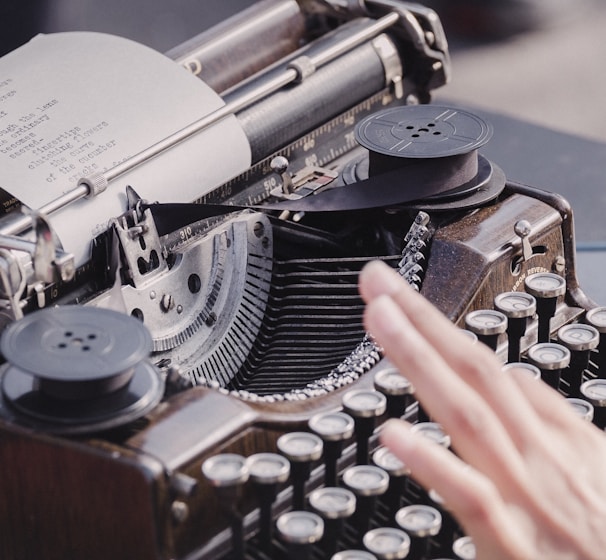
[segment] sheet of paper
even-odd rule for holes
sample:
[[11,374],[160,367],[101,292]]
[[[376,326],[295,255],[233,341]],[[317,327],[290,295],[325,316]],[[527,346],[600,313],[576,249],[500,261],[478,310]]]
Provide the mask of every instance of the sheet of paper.
[[[221,107],[224,102],[214,91],[168,58],[144,46],[123,38],[91,32],[74,32],[38,36],[22,47],[0,59],[0,186],[30,208],[37,209],[74,187],[80,178],[105,171]],[[126,211],[125,187],[130,184],[146,201],[189,202],[250,167],[250,150],[248,142],[235,117],[231,116],[112,181],[106,191],[93,199],[81,200],[51,216],[51,222],[66,250],[75,254],[78,265],[88,258],[91,238],[113,217]]]

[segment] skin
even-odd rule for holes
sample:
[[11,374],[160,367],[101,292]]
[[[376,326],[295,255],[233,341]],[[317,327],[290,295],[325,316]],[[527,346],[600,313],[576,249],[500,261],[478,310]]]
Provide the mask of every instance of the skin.
[[410,431],[410,424],[396,420],[387,421],[381,432],[382,442],[410,468],[415,479],[426,488],[436,490],[466,532],[474,539],[478,559],[558,560],[563,559],[604,559],[606,553],[606,435],[593,425],[579,418],[561,396],[545,384],[517,371],[503,372],[493,352],[480,343],[474,344],[434,307],[406,284],[396,272],[380,262],[371,262],[360,274],[360,292],[366,303],[365,326],[383,348],[387,356],[415,386],[417,396],[426,410],[450,435],[457,455]]

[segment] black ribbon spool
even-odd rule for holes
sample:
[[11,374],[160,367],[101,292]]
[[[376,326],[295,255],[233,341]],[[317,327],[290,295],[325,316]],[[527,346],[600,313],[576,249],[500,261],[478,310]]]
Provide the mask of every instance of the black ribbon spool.
[[[359,144],[368,149],[368,160],[356,163],[356,181],[385,176],[396,177],[402,191],[402,201],[441,203],[450,199],[461,199],[487,187],[489,182],[497,183],[489,188],[490,196],[504,184],[504,177],[502,173],[478,153],[478,149],[489,141],[493,133],[491,125],[478,116],[463,110],[438,105],[395,106],[367,117],[356,126],[356,138]],[[352,182],[351,170],[345,182]]]
[[37,311],[10,325],[3,333],[0,348],[7,362],[1,373],[2,398],[22,421],[45,431],[70,434],[87,433],[115,427],[134,420],[151,410],[160,400],[163,394],[163,383],[159,374],[145,358],[150,354],[152,345],[151,336],[143,324],[133,318],[112,310],[81,306],[65,306]]

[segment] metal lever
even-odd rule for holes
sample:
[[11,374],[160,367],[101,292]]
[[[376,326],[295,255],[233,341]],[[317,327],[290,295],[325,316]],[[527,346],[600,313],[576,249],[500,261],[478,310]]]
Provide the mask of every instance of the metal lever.
[[36,236],[36,240],[32,241],[8,235],[0,235],[0,247],[7,250],[25,252],[32,256],[33,267],[36,280],[48,283],[57,279],[55,274],[55,270],[60,280],[68,281],[74,278],[75,268],[73,255],[65,252],[55,244],[54,237],[49,222],[40,214],[35,213],[31,215]]
[[530,223],[526,220],[520,220],[514,224],[514,230],[517,236],[520,237],[522,244],[522,248],[523,260],[527,261],[531,258],[533,254],[533,250],[529,240],[529,236],[531,232],[531,227]]

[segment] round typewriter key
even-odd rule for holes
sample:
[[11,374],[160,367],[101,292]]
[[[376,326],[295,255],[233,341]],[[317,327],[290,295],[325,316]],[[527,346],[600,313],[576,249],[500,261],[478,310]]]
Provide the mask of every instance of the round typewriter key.
[[205,460],[202,466],[202,472],[212,485],[219,488],[224,487],[232,487],[244,484],[249,479],[249,472],[246,463],[246,459],[238,454],[225,453],[213,456]]
[[598,307],[587,311],[585,321],[592,326],[597,329],[600,334],[600,340],[598,348],[597,364],[598,366],[598,376],[602,378],[606,378],[606,307]]
[[558,390],[561,374],[561,370],[570,364],[570,351],[565,347],[559,344],[546,342],[536,344],[529,348],[527,357],[529,362],[537,367],[541,370],[541,378],[548,384]]
[[524,362],[513,362],[503,365],[502,370],[507,372],[514,369],[519,370],[526,374],[530,377],[537,380],[541,379],[541,372],[539,368],[531,364]]
[[242,516],[238,511],[238,504],[242,488],[249,476],[245,458],[237,454],[226,453],[213,456],[204,461],[201,468],[203,474],[215,489],[219,506],[231,523],[233,554],[238,558],[243,557],[244,545],[243,522]]
[[520,340],[525,335],[527,326],[527,320],[535,314],[536,310],[536,300],[532,295],[522,292],[507,292],[496,295],[494,303],[496,309],[504,314],[508,319],[507,333],[508,335],[508,361],[511,362],[519,361],[520,355]]
[[374,432],[377,418],[385,413],[387,401],[385,396],[378,391],[370,390],[354,390],[346,392],[342,399],[343,410],[354,418],[356,438],[356,462],[359,464],[367,464],[369,459],[369,441]]
[[561,327],[558,331],[558,338],[560,342],[572,351],[584,351],[596,348],[599,342],[599,333],[593,326],[577,323],[572,323]]
[[584,420],[592,423],[594,416],[594,409],[593,405],[589,402],[585,400],[578,398],[567,398],[566,400],[570,405],[578,416]]
[[559,342],[570,350],[571,354],[571,359],[566,374],[569,385],[569,396],[578,396],[585,372],[589,366],[590,354],[591,350],[597,348],[599,343],[599,332],[593,326],[577,323],[565,325],[558,330],[558,338]]
[[392,560],[403,559],[408,556],[410,549],[410,537],[403,531],[399,529],[387,527],[380,527],[382,528],[372,529],[364,534],[363,541],[364,546],[380,560]]
[[321,540],[324,532],[324,523],[321,517],[314,513],[303,511],[290,511],[279,516],[276,524],[276,528],[281,540],[288,545],[288,555],[294,560],[307,560],[312,558],[313,550],[311,546]]
[[411,431],[414,432],[419,433],[438,444],[449,449],[451,443],[451,439],[449,435],[445,433],[440,424],[433,422],[421,422],[411,426]]
[[344,531],[343,523],[345,519],[353,515],[356,509],[356,497],[351,491],[344,488],[336,487],[325,487],[313,491],[309,497],[309,503],[312,509],[324,519],[325,523],[325,533],[323,541],[323,546],[328,554],[334,554],[338,549],[338,542]]
[[473,332],[467,329],[459,329],[461,333],[462,333],[473,343],[477,343],[478,339],[477,335]]
[[256,486],[260,513],[260,525],[259,540],[262,548],[267,554],[271,554],[271,547],[273,527],[272,507],[277,495],[278,485],[287,481],[290,473],[290,462],[281,455],[273,453],[258,453],[250,456],[246,459],[246,465],[249,471],[250,479]]
[[389,488],[385,494],[384,499],[389,510],[394,514],[400,508],[402,498],[404,494],[408,477],[410,474],[410,469],[401,461],[386,447],[381,447],[374,452],[373,457],[374,464],[388,473],[390,479]]
[[396,523],[411,536],[419,537],[434,536],[438,534],[440,530],[442,521],[440,512],[435,508],[421,504],[413,504],[400,509],[396,515]]
[[541,298],[541,299],[558,297],[565,293],[566,283],[564,278],[556,274],[547,272],[541,272],[528,276],[525,280],[526,291],[536,298]]
[[290,464],[284,456],[273,453],[258,453],[250,456],[246,459],[246,464],[252,481],[259,484],[266,485],[272,485],[285,482],[288,479],[290,471]]
[[547,272],[542,272],[528,276],[525,280],[525,287],[527,292],[535,297],[537,301],[537,312],[539,317],[538,332],[538,343],[550,342],[550,320],[555,314],[558,297],[564,295],[566,290],[566,282],[564,278],[556,274]]
[[317,512],[325,519],[339,519],[347,517],[351,515],[355,512],[356,504],[356,498],[353,492],[344,488],[336,487],[324,487],[313,491],[309,497],[309,502],[312,508]]
[[323,443],[320,437],[314,434],[306,432],[291,432],[280,436],[277,441],[277,449],[290,461],[293,486],[293,507],[298,510],[303,510],[305,501],[304,488],[307,481],[310,475],[312,463],[322,457]]
[[439,533],[442,525],[442,517],[439,511],[435,508],[427,505],[417,504],[413,504],[400,509],[396,514],[395,518],[397,525],[409,535],[411,539],[411,556],[414,558],[426,558],[430,557],[430,550],[431,544],[430,537],[435,536]]
[[337,553],[332,556],[330,560],[377,560],[377,557],[369,552],[365,551],[357,550],[345,550]]
[[374,464],[385,471],[391,476],[408,476],[411,470],[386,447],[381,447],[374,452],[373,459]]
[[493,350],[496,350],[499,335],[506,332],[507,326],[507,317],[499,311],[491,310],[478,310],[468,313],[465,317],[465,324],[468,330],[476,334],[479,340],[488,346]]
[[414,394],[414,388],[410,381],[403,376],[397,368],[391,367],[387,367],[375,373],[374,378],[374,388],[385,396],[387,400],[387,415],[392,418],[397,418],[405,414],[407,408],[410,403],[411,395]]
[[352,390],[344,394],[342,401],[343,409],[354,418],[375,418],[383,414],[386,408],[386,400],[384,396],[377,391],[369,390]]
[[476,560],[476,549],[474,544],[472,538],[468,536],[464,536],[457,539],[453,544],[452,550],[458,560]]
[[606,425],[606,380],[600,379],[594,379],[584,382],[581,386],[580,392],[582,397],[592,404],[594,408],[594,414],[593,423],[601,429],[603,429]]
[[317,435],[306,432],[290,432],[279,437],[277,441],[277,446],[280,452],[291,461],[298,462],[306,462],[318,460],[321,456],[323,447],[321,438]]
[[345,470],[343,474],[343,482],[349,488],[358,496],[376,496],[382,494],[388,489],[389,481],[389,476],[384,470],[378,467],[370,465],[355,465]]
[[353,436],[355,424],[353,418],[348,414],[341,412],[329,412],[327,413],[320,413],[311,417],[308,423],[310,429],[323,439],[324,442],[331,441],[343,441],[348,439]]
[[376,390],[386,395],[400,396],[407,395],[414,393],[414,388],[408,379],[403,376],[397,368],[389,367],[378,371],[374,377],[374,385]]
[[358,505],[354,516],[353,523],[360,537],[370,528],[371,520],[375,512],[377,505],[377,497],[383,495],[387,490],[389,486],[389,476],[384,470],[372,465],[356,465],[346,469],[343,474],[342,480],[344,485],[348,488],[356,495]]
[[597,307],[590,310],[586,312],[586,319],[587,323],[591,325],[595,328],[601,333],[606,333],[606,307]]
[[355,424],[353,418],[344,412],[329,412],[316,414],[309,420],[308,424],[310,429],[322,438],[324,446],[325,480],[324,482],[326,486],[337,486],[337,462],[341,455],[344,442],[353,436]]
[[531,295],[524,292],[507,292],[496,295],[494,302],[496,309],[506,315],[508,319],[525,318],[531,317],[536,311],[536,299]]

